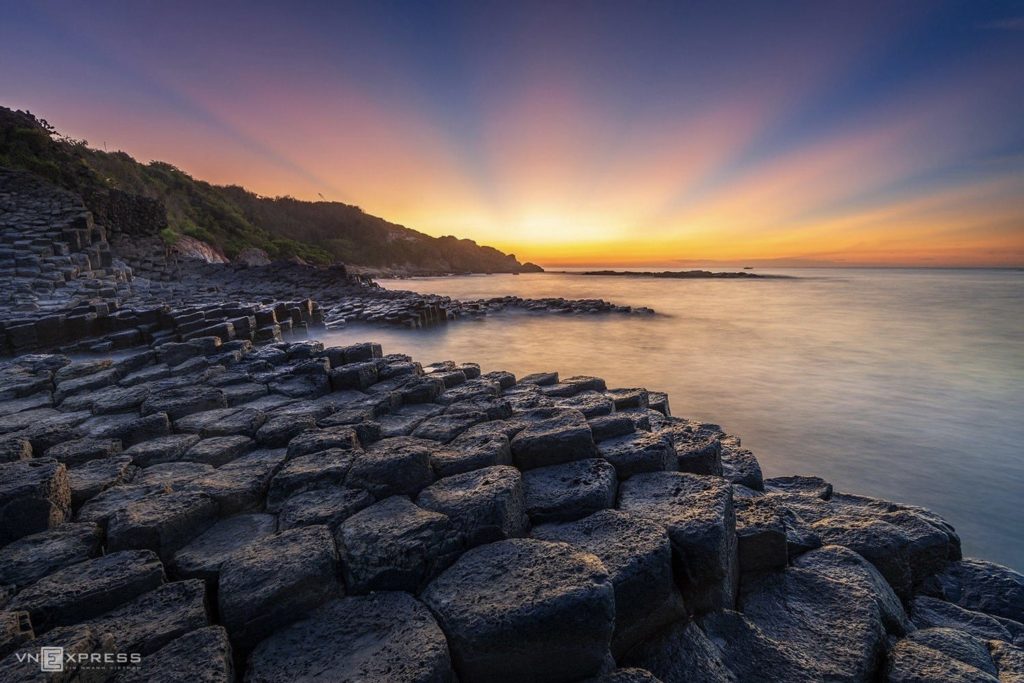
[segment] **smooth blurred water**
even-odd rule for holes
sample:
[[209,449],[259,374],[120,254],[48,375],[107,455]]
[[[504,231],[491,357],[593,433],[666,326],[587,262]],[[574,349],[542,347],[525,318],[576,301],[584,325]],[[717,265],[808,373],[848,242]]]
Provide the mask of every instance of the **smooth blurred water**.
[[405,352],[424,363],[447,359],[479,362],[484,370],[505,369],[520,375],[544,370],[603,376],[610,386],[640,386],[669,392],[673,414],[719,423],[756,453],[767,476],[801,473],[823,476],[841,490],[926,506],[948,518],[959,530],[967,553],[1024,569],[1024,277],[1024,271],[803,269],[771,272],[798,276],[783,280],[673,280],[584,276],[575,274],[498,275],[382,281],[385,287],[438,293],[466,299],[514,294],[525,297],[603,298],[617,303],[654,307],[659,316],[572,316],[504,314],[429,330],[388,330],[353,326],[325,338],[330,344],[372,339],[385,345],[385,352]]

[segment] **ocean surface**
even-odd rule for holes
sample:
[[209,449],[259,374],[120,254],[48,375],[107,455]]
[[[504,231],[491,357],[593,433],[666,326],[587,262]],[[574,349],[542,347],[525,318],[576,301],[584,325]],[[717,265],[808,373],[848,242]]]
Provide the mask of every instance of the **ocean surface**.
[[464,299],[498,296],[596,298],[656,309],[658,316],[571,316],[507,313],[426,330],[390,330],[353,326],[324,336],[327,343],[379,340],[387,352],[407,353],[423,363],[449,359],[480,364],[484,371],[503,369],[519,374],[548,370],[605,377],[610,387],[640,386],[668,392],[673,414],[720,424],[757,455],[766,476],[813,474],[826,478],[838,489],[927,507],[946,517],[960,532],[966,554],[1024,568],[1024,270],[758,269],[758,273],[792,274],[793,279],[737,280],[675,280],[586,276],[562,273],[383,280],[383,287],[438,293]]

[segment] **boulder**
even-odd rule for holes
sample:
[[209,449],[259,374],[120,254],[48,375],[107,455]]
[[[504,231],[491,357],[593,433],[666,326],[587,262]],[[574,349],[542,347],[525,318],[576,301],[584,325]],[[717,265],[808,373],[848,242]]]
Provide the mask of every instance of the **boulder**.
[[909,639],[905,639],[896,643],[888,654],[885,675],[885,680],[891,683],[916,683],[922,681],[933,681],[945,683],[996,683],[1000,680],[996,676],[963,662],[938,650]]
[[395,437],[381,440],[368,448],[356,458],[349,471],[347,485],[367,490],[379,499],[395,495],[414,495],[432,482],[434,478],[430,463],[431,456],[438,444],[429,440],[412,437]]
[[83,424],[83,428],[88,436],[98,439],[116,439],[121,441],[122,445],[126,448],[137,444],[171,434],[171,427],[170,420],[166,413],[161,412],[140,417],[132,414],[99,416]]
[[584,678],[599,673],[607,660],[615,621],[614,591],[604,565],[593,555],[578,550],[567,544],[528,539],[513,539],[480,546],[465,553],[458,562],[431,583],[423,595],[423,601],[431,608],[447,637],[460,682],[488,681],[495,682],[531,680],[540,683]]
[[239,407],[210,410],[192,414],[175,422],[175,429],[180,432],[197,434],[203,438],[223,436],[243,436],[255,438],[259,430],[267,420],[267,414],[261,409],[251,405],[244,407]]
[[921,629],[932,628],[947,628],[959,630],[986,640],[1000,640],[1013,643],[1013,636],[1003,623],[994,617],[983,613],[964,609],[952,603],[926,596],[920,595],[914,598],[910,607],[912,620],[916,627]]
[[721,652],[721,659],[735,677],[724,679],[731,681],[756,681],[760,683],[819,683],[824,680],[847,681],[851,677],[826,678],[821,672],[812,667],[813,663],[786,644],[772,639],[744,615],[730,610],[724,610],[705,614],[700,623],[701,628]]
[[685,619],[677,621],[631,650],[626,657],[627,662],[648,672],[652,680],[668,683],[735,683],[737,679],[727,667],[718,648],[696,624]]
[[[19,683],[23,681],[53,681],[57,682],[72,681],[86,683],[101,683],[109,678],[112,671],[105,668],[97,670],[86,664],[94,657],[109,658],[116,662],[116,648],[111,634],[83,625],[56,628],[32,640],[0,661],[0,681],[7,683]],[[43,647],[57,648],[64,659],[64,669],[62,673],[48,675],[41,673],[40,659]],[[112,670],[116,664],[110,664]]]
[[968,559],[950,563],[927,582],[922,588],[923,593],[952,602],[964,608],[1024,623],[1024,575],[1004,566],[982,560]]
[[186,680],[196,683],[233,683],[235,679],[231,648],[226,632],[222,626],[206,626],[175,638],[156,651],[143,658],[141,664],[128,669],[117,677],[117,683],[175,683]]
[[420,507],[444,514],[461,533],[468,547],[503,539],[524,536],[529,525],[525,510],[525,503],[522,478],[518,470],[509,466],[494,466],[450,476],[435,483],[421,491],[416,501]]
[[169,571],[177,578],[188,579],[193,578],[202,579],[215,586],[219,577],[220,569],[224,562],[241,549],[273,534],[276,530],[276,520],[273,515],[261,514],[239,514],[220,520],[177,551],[169,565]]
[[102,614],[160,585],[165,580],[162,565],[154,553],[145,549],[112,553],[72,565],[49,575],[23,590],[12,599],[8,609],[29,611],[37,634],[55,626],[73,624]]
[[24,536],[47,530],[58,525],[68,518],[71,510],[71,490],[65,465],[49,458],[44,458],[0,463],[0,547]]
[[[330,601],[300,621],[272,635],[257,647],[250,658],[245,679],[248,683],[269,683],[284,680],[358,681],[362,683],[451,683],[454,679],[445,636],[428,610],[408,594],[397,592],[381,592],[366,596],[347,597]],[[296,648],[294,643],[303,643],[303,647]]]
[[356,594],[374,591],[401,590],[416,593],[455,560],[463,548],[462,536],[446,515],[419,508],[403,496],[393,496],[363,509],[344,520],[337,528],[335,536],[348,592]]
[[529,412],[523,416],[530,423],[510,440],[514,462],[521,470],[596,457],[597,449],[594,443],[590,427],[582,413],[573,409],[541,408]]
[[621,510],[634,512],[666,527],[680,571],[678,577],[688,607],[698,612],[731,607],[735,600],[737,577],[737,545],[731,485],[722,478],[674,472],[638,474],[619,485],[619,506]]
[[673,580],[671,544],[663,526],[637,515],[616,510],[603,510],[576,522],[545,524],[534,528],[531,535],[540,540],[565,542],[598,557],[604,565],[614,588],[616,624],[612,646],[613,653],[620,658],[636,644],[648,638],[672,622],[687,615]]
[[931,648],[993,676],[997,676],[999,672],[993,660],[988,646],[985,641],[964,632],[953,629],[937,628],[929,628],[916,630],[907,634],[907,640]]
[[636,432],[603,441],[598,446],[599,455],[615,467],[619,479],[624,480],[635,474],[649,472],[672,471],[677,470],[676,454],[671,438],[658,433]]
[[257,541],[234,553],[221,565],[218,589],[219,614],[235,648],[245,654],[271,633],[302,617],[305,613],[340,593],[342,589],[337,580],[338,556],[330,531],[324,526],[311,526],[281,532]]
[[627,435],[636,431],[636,427],[633,420],[627,415],[617,414],[599,416],[588,419],[594,440],[600,444],[601,441]]
[[49,574],[99,555],[103,536],[101,529],[94,523],[65,523],[54,528],[24,537],[0,549],[0,585],[23,587],[31,584]]
[[614,467],[606,460],[594,458],[528,470],[523,475],[523,486],[525,495],[526,511],[532,523],[539,524],[547,522],[575,520],[614,506],[617,487],[617,479]]

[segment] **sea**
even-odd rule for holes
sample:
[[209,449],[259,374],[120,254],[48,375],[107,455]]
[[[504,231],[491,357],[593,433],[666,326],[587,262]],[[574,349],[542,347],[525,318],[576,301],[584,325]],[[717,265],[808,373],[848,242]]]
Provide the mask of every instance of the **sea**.
[[381,286],[474,299],[502,296],[592,298],[656,310],[656,315],[569,315],[503,313],[428,329],[385,329],[351,325],[322,337],[329,345],[371,340],[382,343],[386,353],[405,353],[424,363],[445,360],[479,363],[484,371],[503,369],[518,374],[556,370],[563,376],[582,374],[604,377],[610,387],[639,387],[668,392],[673,414],[720,425],[756,454],[766,477],[810,473],[832,482],[837,490],[927,507],[951,521],[962,537],[965,554],[1024,569],[1024,270],[938,269],[756,269],[757,274],[790,276],[783,279],[668,279],[589,276],[574,272],[380,280]]

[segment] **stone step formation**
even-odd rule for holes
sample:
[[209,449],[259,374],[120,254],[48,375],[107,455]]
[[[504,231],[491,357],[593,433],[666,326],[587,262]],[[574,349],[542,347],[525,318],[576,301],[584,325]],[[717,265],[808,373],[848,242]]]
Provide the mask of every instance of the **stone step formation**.
[[[1024,577],[1006,567],[962,557],[954,528],[927,510],[835,491],[829,483],[811,476],[764,478],[755,456],[718,426],[672,416],[667,395],[638,388],[609,389],[601,378],[541,373],[524,377],[448,361],[424,365],[372,343],[326,348],[318,341],[264,342],[204,335],[107,356],[24,355],[0,364],[0,681],[38,680],[40,647],[63,647],[69,663],[57,680],[176,681],[751,681],[1012,681],[1024,675]],[[123,657],[120,664],[89,663],[104,654]]]
[[[203,327],[221,326],[216,333],[224,340],[304,339],[311,329],[339,328],[351,322],[414,327],[433,326],[466,316],[471,318],[508,310],[565,314],[652,314],[650,309],[615,305],[602,300],[532,299],[505,297],[465,302],[442,296],[381,288],[366,278],[349,274],[344,265],[317,267],[295,262],[213,263],[182,257],[157,237],[143,218],[153,212],[152,201],[119,192],[110,225],[97,224],[79,196],[56,187],[31,174],[0,168],[0,356],[34,351],[97,352],[168,340],[184,341]],[[183,329],[177,324],[180,319],[190,320]],[[241,319],[256,317],[256,326]],[[296,302],[296,292],[301,292],[303,301]],[[273,320],[267,311],[278,311]]]

